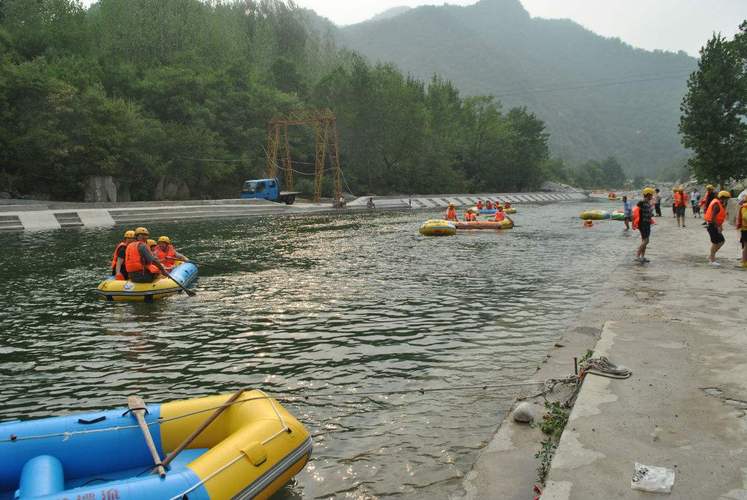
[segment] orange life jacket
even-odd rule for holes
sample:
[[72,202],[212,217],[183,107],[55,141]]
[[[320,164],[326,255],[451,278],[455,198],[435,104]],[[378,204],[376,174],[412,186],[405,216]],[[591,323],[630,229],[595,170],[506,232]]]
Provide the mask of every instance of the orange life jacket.
[[477,219],[475,214],[471,212],[467,212],[466,214],[465,212],[465,220],[468,221],[476,221]]
[[684,206],[684,202],[682,193],[678,192],[675,192],[674,195],[673,199],[675,207],[679,207]]
[[117,255],[120,249],[127,246],[127,244],[123,241],[118,244],[115,249],[113,255],[111,267],[114,270],[116,270],[116,265],[118,257]]
[[[707,209],[705,213],[704,218],[707,222],[716,224],[721,226],[724,222],[726,217],[726,211],[724,206],[718,198],[715,198],[710,204]],[[719,210],[714,219],[714,206],[718,206]]]
[[458,220],[456,209],[454,207],[450,207],[447,209],[446,218],[448,220],[454,220],[454,221]]
[[155,256],[156,256],[166,268],[173,268],[177,259],[177,254],[173,245],[169,244],[164,252],[160,245],[156,246]]
[[505,213],[502,211],[496,211],[494,220],[498,222],[505,220]]
[[125,266],[128,273],[140,272],[146,270],[151,273],[155,274],[159,272],[158,267],[153,264],[148,264],[147,266],[141,257],[139,251],[139,246],[143,245],[147,247],[145,242],[140,241],[136,241],[129,244],[127,247],[125,255]]

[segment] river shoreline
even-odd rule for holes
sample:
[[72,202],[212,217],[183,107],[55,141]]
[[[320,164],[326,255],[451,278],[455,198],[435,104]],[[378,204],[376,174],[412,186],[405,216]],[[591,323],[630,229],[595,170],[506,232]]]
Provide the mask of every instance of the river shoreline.
[[[547,483],[542,499],[599,498],[640,498],[641,493],[631,490],[630,483],[634,462],[671,468],[677,472],[674,490],[677,498],[745,498],[747,494],[746,461],[747,439],[747,338],[744,334],[747,315],[742,305],[745,298],[743,268],[737,268],[734,227],[725,228],[727,244],[720,253],[721,268],[713,268],[705,262],[709,243],[700,219],[688,218],[685,230],[677,227],[672,217],[662,217],[655,228],[648,254],[653,262],[642,266],[631,259],[638,240],[635,232],[627,243],[631,253],[619,264],[603,288],[556,344],[533,378],[539,381],[573,375],[574,357],[581,358],[588,349],[632,370],[634,376],[624,381],[590,376],[583,384],[549,469]],[[521,499],[529,498],[537,481],[538,452],[544,436],[538,428],[516,424],[508,414],[464,481],[464,499],[490,498]],[[542,397],[531,399],[539,419],[544,412]],[[552,394],[547,400],[563,399],[564,394]]]
[[[347,211],[366,210],[369,197],[360,197],[347,203],[344,209],[331,208],[330,203],[299,203],[288,205],[261,200],[234,199],[163,202],[93,203],[79,203],[30,201],[21,203],[5,200],[0,206],[0,231],[40,231],[65,229],[114,227],[129,224],[139,224],[274,215],[294,215],[336,213],[343,213]],[[586,200],[587,196],[579,191],[557,192],[503,193],[428,195],[373,197],[377,210],[443,209],[451,202],[460,207],[476,204],[477,198],[507,201],[516,204],[540,204]]]

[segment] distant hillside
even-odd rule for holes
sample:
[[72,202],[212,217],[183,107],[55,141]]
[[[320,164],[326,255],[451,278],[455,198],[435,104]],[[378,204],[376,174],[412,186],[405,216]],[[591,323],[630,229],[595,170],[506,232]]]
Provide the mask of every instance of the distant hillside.
[[390,19],[404,13],[412,9],[406,6],[400,6],[388,9],[372,17],[367,21],[379,21],[383,20]]
[[573,163],[613,155],[620,159],[629,174],[652,174],[686,154],[678,137],[679,104],[684,93],[687,76],[695,67],[696,61],[684,53],[651,52],[633,48],[619,40],[601,37],[571,21],[532,18],[517,0],[483,0],[472,6],[419,7],[389,18],[366,22],[342,28],[338,34],[340,43],[376,61],[391,62],[418,77],[428,79],[435,73],[451,80],[467,94],[494,94],[507,106],[526,106],[548,124],[553,153]]

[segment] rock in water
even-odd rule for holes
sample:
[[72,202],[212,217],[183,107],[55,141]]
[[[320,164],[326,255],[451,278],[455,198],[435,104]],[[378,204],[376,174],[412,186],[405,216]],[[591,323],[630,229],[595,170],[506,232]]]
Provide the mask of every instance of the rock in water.
[[517,406],[513,412],[513,418],[515,422],[522,423],[532,423],[535,418],[535,410],[532,404],[526,402],[522,402]]

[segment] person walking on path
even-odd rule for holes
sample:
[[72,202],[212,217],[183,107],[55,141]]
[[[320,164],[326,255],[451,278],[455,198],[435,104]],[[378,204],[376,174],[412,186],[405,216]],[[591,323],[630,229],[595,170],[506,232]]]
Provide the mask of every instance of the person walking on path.
[[681,186],[677,188],[676,187],[673,198],[674,202],[675,215],[677,220],[678,227],[684,228],[686,219],[685,216],[685,211],[689,200],[687,194],[684,190]]
[[691,205],[694,219],[700,215],[700,194],[696,187],[690,195],[691,199]]
[[651,205],[651,201],[655,194],[654,189],[648,187],[642,190],[643,200],[638,202],[632,213],[633,230],[639,230],[641,237],[641,243],[636,252],[636,260],[641,263],[651,262],[645,256],[651,233],[651,225],[655,223],[652,214]]
[[625,195],[622,197],[623,205],[624,219],[625,231],[630,231],[630,223],[632,219],[632,204]]
[[743,268],[747,268],[747,197],[739,206],[736,221],[737,232],[738,231],[740,235],[740,241],[742,252],[741,264]]
[[716,260],[716,254],[725,243],[725,239],[723,235],[723,224],[726,218],[726,209],[724,204],[731,196],[728,191],[721,191],[711,203],[705,213],[704,219],[707,225],[707,230],[712,244],[709,257],[709,261],[712,266],[721,266]]
[[655,211],[657,217],[661,217],[662,216],[661,209],[661,194],[659,188],[656,188],[652,197],[654,205]]

